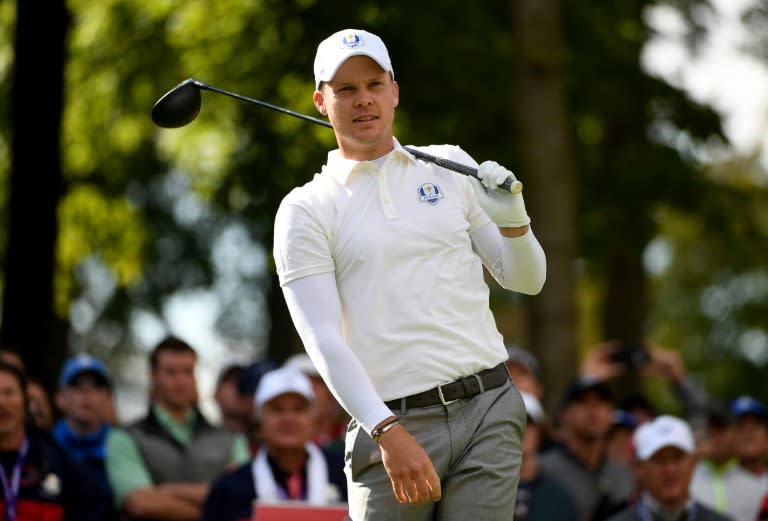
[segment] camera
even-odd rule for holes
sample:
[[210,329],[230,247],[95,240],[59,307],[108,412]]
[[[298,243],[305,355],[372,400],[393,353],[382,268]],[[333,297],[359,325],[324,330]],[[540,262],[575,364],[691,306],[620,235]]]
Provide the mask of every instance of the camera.
[[630,367],[641,367],[650,362],[650,355],[643,344],[624,343],[612,354],[611,359],[614,362]]

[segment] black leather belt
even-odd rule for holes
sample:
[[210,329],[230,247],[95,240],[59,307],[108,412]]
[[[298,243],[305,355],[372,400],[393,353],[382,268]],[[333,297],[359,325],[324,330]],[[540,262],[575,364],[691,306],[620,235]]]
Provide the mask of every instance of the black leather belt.
[[[456,381],[438,386],[429,390],[405,397],[405,408],[411,408],[426,407],[439,404],[445,405],[459,400],[477,395],[487,390],[499,387],[509,379],[509,374],[506,365],[502,363],[491,369],[484,370],[478,373],[464,377]],[[394,410],[402,408],[403,398],[384,402],[388,407]]]

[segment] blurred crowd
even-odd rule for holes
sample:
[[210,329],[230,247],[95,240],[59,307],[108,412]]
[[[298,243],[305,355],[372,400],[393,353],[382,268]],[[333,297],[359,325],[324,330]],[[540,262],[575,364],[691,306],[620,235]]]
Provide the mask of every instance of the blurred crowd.
[[[678,353],[655,345],[627,346],[614,342],[606,342],[593,347],[581,365],[578,376],[567,387],[555,410],[547,412],[541,407],[545,388],[537,359],[529,352],[516,346],[508,346],[508,368],[525,401],[528,417],[523,450],[523,465],[514,520],[613,521],[707,521],[756,521],[768,518],[768,409],[763,401],[754,396],[741,396],[728,400],[710,395],[690,378]],[[631,371],[640,378],[657,377],[652,381],[665,383],[679,402],[679,414],[661,414],[643,392],[621,393],[621,377]]]
[[[21,357],[10,349],[0,350],[0,483],[3,488],[2,519],[67,521],[169,520],[250,521],[254,500],[270,502],[297,501],[315,505],[344,505],[347,495],[344,468],[344,440],[348,418],[326,386],[308,356],[299,353],[280,364],[268,358],[225,367],[218,377],[214,397],[220,413],[216,422],[209,421],[197,406],[199,397],[195,376],[198,352],[183,340],[170,336],[155,345],[148,358],[150,384],[145,415],[129,424],[120,424],[113,400],[113,378],[103,361],[88,354],[76,354],[62,365],[55,395],[49,398],[42,383],[28,380]],[[514,521],[685,521],[768,521],[768,406],[757,396],[741,396],[729,399],[711,396],[690,378],[678,353],[655,345],[625,346],[607,341],[592,348],[553,411],[542,406],[547,389],[536,357],[525,349],[509,344],[507,367],[525,402],[528,418]],[[666,382],[679,403],[679,414],[660,413],[642,393],[621,393],[621,377],[631,371]]]

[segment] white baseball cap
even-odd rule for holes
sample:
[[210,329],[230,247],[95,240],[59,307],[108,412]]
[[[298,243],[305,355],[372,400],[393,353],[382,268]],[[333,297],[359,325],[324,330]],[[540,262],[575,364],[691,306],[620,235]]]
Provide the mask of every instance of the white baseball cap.
[[308,376],[319,376],[319,373],[309,356],[305,353],[298,353],[290,357],[284,362],[283,367],[289,367],[295,369]]
[[267,402],[280,395],[291,393],[298,394],[306,398],[309,402],[313,402],[314,398],[312,386],[308,377],[296,369],[289,367],[280,367],[264,374],[260,381],[255,394],[255,405],[258,410]]
[[656,452],[666,447],[675,447],[687,453],[693,453],[695,449],[694,437],[688,424],[682,419],[667,415],[662,415],[649,422],[640,425],[633,434],[633,440],[636,456],[639,460],[646,460],[653,456]]
[[377,36],[364,30],[354,29],[345,29],[335,33],[324,40],[318,46],[314,66],[315,86],[319,89],[321,82],[332,80],[341,65],[350,57],[360,55],[369,57],[375,61],[386,71],[394,76],[391,61],[385,43]]
[[519,391],[522,397],[524,402],[527,414],[535,423],[541,423],[545,418],[544,410],[539,400],[532,394],[524,391]]

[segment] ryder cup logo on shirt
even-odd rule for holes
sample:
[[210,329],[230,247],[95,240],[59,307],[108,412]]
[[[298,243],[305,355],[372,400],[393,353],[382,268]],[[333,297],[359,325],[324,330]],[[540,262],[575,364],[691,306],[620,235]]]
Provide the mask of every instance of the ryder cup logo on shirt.
[[346,48],[353,49],[363,44],[362,40],[359,35],[353,33],[348,33],[342,40],[341,45]]
[[54,497],[58,496],[61,492],[61,485],[60,478],[56,474],[50,473],[45,478],[42,483],[42,491],[44,496],[49,497]]
[[434,205],[444,196],[439,186],[431,183],[423,183],[418,189],[419,199],[423,202],[427,202]]

